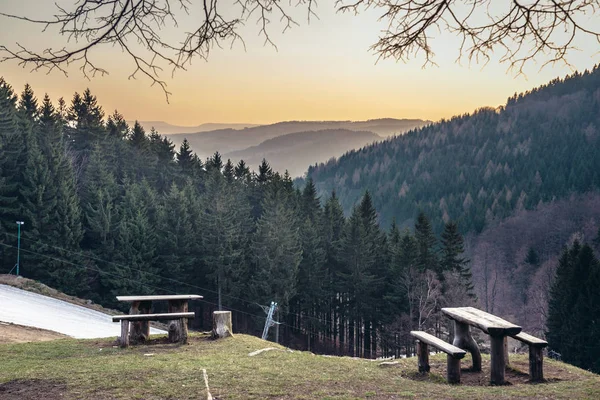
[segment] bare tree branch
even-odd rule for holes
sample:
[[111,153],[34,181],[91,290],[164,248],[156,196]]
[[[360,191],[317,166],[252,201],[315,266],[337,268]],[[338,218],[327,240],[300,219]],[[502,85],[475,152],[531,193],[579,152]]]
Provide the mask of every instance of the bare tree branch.
[[[120,48],[134,63],[135,67],[130,77],[145,76],[162,89],[168,99],[167,84],[160,77],[164,67],[183,71],[196,57],[207,60],[212,49],[226,43],[232,46],[238,41],[245,45],[239,31],[240,27],[249,21],[258,24],[258,34],[264,38],[265,43],[277,48],[271,37],[271,20],[279,20],[284,32],[298,24],[289,13],[293,7],[305,9],[308,21],[315,16],[316,0],[296,0],[286,3],[279,0],[230,0],[238,8],[237,17],[229,18],[223,14],[218,0],[76,0],[71,8],[57,6],[57,12],[52,18],[41,20],[0,12],[0,16],[42,26],[42,32],[54,27],[66,40],[65,47],[35,51],[20,44],[0,44],[0,62],[13,60],[33,70],[60,71],[65,74],[71,65],[77,65],[87,79],[109,71],[92,60],[93,51],[102,44]],[[522,73],[525,65],[542,57],[545,65],[558,62],[568,63],[569,52],[576,50],[575,39],[584,36],[600,44],[600,24],[586,26],[586,18],[593,17],[600,6],[600,0],[513,0],[507,3],[488,0],[355,0],[351,2],[336,0],[333,5],[340,12],[358,13],[366,9],[377,9],[383,11],[379,19],[388,25],[371,49],[381,58],[391,58],[406,62],[417,56],[424,56],[424,65],[435,64],[432,39],[447,32],[461,38],[457,61],[465,57],[471,62],[488,62],[494,53],[518,73]],[[201,7],[197,29],[183,33],[179,40],[167,41],[163,31],[168,28],[178,28],[178,16],[191,14],[194,1]],[[494,11],[492,5],[502,9]]]

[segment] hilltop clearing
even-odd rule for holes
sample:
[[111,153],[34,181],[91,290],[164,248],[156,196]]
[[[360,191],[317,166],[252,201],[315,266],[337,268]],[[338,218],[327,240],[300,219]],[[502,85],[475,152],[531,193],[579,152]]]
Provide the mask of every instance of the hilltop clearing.
[[[319,356],[306,352],[292,352],[271,342],[266,342],[252,336],[238,335],[229,339],[214,341],[203,335],[191,335],[190,344],[182,346],[167,344],[159,337],[154,337],[151,344],[122,350],[113,346],[112,340],[63,340],[51,342],[5,345],[0,345],[0,397],[7,399],[63,399],[128,399],[133,398],[156,399],[206,399],[207,393],[203,370],[205,370],[212,399],[353,399],[362,398],[377,399],[412,398],[420,399],[547,398],[557,399],[596,398],[600,395],[600,377],[572,366],[551,360],[546,361],[545,374],[549,382],[535,385],[526,383],[527,359],[526,355],[511,355],[511,369],[506,373],[511,385],[496,387],[487,386],[488,376],[487,366],[488,358],[484,355],[484,372],[480,374],[463,373],[463,384],[452,386],[445,383],[445,355],[431,358],[432,373],[427,377],[418,376],[416,358],[402,359],[398,364],[382,367],[378,361],[348,358]],[[277,349],[250,357],[249,352],[273,346]],[[470,365],[466,359],[462,366]]]

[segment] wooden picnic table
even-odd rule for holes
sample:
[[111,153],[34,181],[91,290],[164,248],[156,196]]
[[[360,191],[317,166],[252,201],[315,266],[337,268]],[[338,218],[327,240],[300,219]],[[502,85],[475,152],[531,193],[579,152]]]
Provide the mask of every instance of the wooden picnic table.
[[516,335],[521,332],[522,327],[481,310],[471,307],[458,307],[456,308],[442,308],[442,311],[445,315],[454,320],[455,326],[455,336],[453,341],[453,345],[470,352],[473,358],[473,371],[481,371],[481,355],[477,344],[472,337],[470,331],[470,326],[475,326],[490,336],[491,348],[491,370],[490,383],[500,385],[505,383],[505,369],[506,365],[505,352],[505,342],[507,337]]
[[[150,311],[152,307],[152,302],[157,301],[168,301],[168,313],[179,314],[188,312],[188,301],[193,300],[202,299],[204,296],[189,294],[185,295],[151,295],[129,296],[117,296],[117,301],[127,302],[131,303],[129,313],[129,315],[139,315],[148,314],[149,319],[131,321],[129,335],[130,339],[134,342],[143,341],[149,337],[150,327],[149,322],[151,319]],[[187,341],[187,318],[179,318],[172,321],[169,325],[169,340],[172,342],[183,342]]]

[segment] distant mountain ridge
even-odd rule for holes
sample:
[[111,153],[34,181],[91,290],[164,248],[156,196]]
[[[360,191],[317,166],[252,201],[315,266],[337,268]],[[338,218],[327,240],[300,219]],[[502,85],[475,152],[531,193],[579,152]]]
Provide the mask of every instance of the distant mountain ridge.
[[308,166],[339,156],[346,152],[383,139],[380,135],[367,131],[356,131],[345,129],[330,129],[318,131],[297,132],[269,139],[256,146],[224,154],[224,158],[230,158],[234,163],[242,159],[253,169],[257,169],[263,158],[267,159],[273,169],[281,173],[287,170],[292,177],[300,176],[306,171]]
[[563,79],[556,79],[541,87],[508,99],[505,106],[497,108],[482,108],[473,113],[442,121],[349,153],[332,162],[309,168],[307,176],[313,179],[320,195],[328,197],[334,189],[347,214],[366,192],[370,191],[381,222],[387,227],[395,219],[400,226],[413,226],[416,214],[421,210],[430,217],[437,232],[441,231],[444,221],[458,220],[462,231],[481,231],[486,225],[510,216],[516,210],[536,208],[539,204],[566,197],[571,194],[600,190],[600,67],[591,71],[576,73]]
[[[260,126],[256,124],[234,123],[206,123],[195,126],[181,126],[175,125],[162,121],[138,121],[148,133],[153,126],[160,134],[167,135],[181,133],[194,133],[203,132],[221,129],[243,129],[249,127]],[[136,122],[134,121],[126,121],[131,126]]]
[[178,147],[186,137],[192,149],[202,158],[208,157],[217,151],[223,154],[245,149],[249,147],[256,146],[265,141],[276,137],[293,133],[337,129],[343,129],[355,131],[369,131],[381,136],[387,136],[405,133],[411,129],[429,124],[431,122],[417,119],[397,119],[388,118],[363,121],[288,121],[240,129],[220,129],[206,132],[169,134],[169,137]]

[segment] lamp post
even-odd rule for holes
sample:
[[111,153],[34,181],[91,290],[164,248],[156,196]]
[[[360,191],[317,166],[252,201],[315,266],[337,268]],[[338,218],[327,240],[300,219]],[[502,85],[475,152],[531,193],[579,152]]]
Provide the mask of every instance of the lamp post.
[[25,224],[24,223],[23,221],[16,221],[16,222],[18,226],[18,251],[17,258],[16,271],[16,275],[19,276],[20,256],[20,238],[21,226]]

